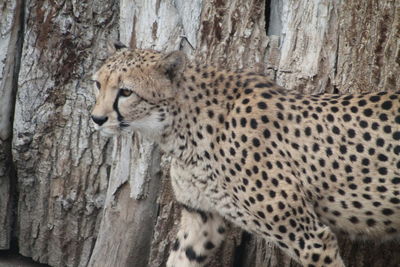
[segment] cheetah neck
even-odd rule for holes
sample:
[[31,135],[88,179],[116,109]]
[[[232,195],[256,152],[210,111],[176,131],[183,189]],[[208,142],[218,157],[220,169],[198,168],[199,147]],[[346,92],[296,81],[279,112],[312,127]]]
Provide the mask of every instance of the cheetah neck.
[[226,71],[218,71],[216,68],[207,66],[188,66],[181,77],[175,84],[177,91],[176,97],[169,102],[169,116],[171,120],[169,124],[165,129],[160,144],[163,150],[175,157],[184,161],[196,162],[200,161],[205,162],[212,159],[209,152],[215,149],[219,141],[217,137],[230,124],[225,120],[235,106],[235,102],[251,84],[261,80],[265,81],[269,79],[264,76],[250,73],[238,73]]
[[[229,111],[226,106],[232,105],[231,92],[223,92],[221,84],[225,78],[221,78],[222,73],[209,67],[203,66],[202,67],[188,66],[179,79],[175,81],[176,93],[175,97],[169,101],[168,112],[169,123],[164,129],[160,143],[161,148],[170,155],[185,162],[197,162],[205,160],[205,152],[210,149],[210,142],[212,138],[211,126],[214,132],[215,125],[218,123],[218,115],[225,117]],[[202,77],[200,73],[206,72],[206,68],[209,74],[206,78]]]

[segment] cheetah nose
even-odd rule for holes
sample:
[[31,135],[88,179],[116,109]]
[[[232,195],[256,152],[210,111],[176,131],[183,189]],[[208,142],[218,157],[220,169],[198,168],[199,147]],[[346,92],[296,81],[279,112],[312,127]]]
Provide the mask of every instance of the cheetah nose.
[[104,116],[96,116],[92,115],[91,117],[94,122],[100,126],[104,124],[108,119],[108,117]]

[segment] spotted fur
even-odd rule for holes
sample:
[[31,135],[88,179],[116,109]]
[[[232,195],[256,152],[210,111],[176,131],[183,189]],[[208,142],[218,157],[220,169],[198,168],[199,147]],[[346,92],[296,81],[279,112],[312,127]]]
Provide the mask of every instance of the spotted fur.
[[204,266],[224,237],[217,230],[225,228],[223,218],[248,231],[273,241],[288,254],[305,266],[344,266],[337,244],[336,233],[342,232],[354,237],[377,238],[393,238],[400,232],[400,92],[387,92],[347,95],[322,94],[318,95],[303,95],[283,89],[262,75],[246,71],[236,72],[188,62],[184,54],[177,52],[166,54],[153,51],[120,49],[106,61],[94,77],[100,90],[92,116],[103,121],[97,125],[101,130],[114,134],[127,129],[132,129],[157,142],[173,159],[171,178],[177,200],[185,206],[179,233],[168,261],[168,266]]

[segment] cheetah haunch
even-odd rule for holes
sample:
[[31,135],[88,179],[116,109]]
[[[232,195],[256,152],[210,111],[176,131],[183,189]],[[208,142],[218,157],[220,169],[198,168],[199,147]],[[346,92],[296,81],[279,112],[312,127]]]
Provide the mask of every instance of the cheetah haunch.
[[117,46],[117,50],[94,75],[98,92],[92,118],[100,130],[108,134],[116,134],[127,129],[139,132],[144,136],[157,142],[161,148],[173,158],[171,178],[176,198],[183,206],[180,229],[166,266],[173,267],[204,266],[224,239],[225,219],[254,234],[273,241],[290,256],[305,266],[345,266],[340,256],[335,232],[343,232],[353,236],[365,236],[369,238],[394,237],[400,230],[400,92],[387,92],[353,95],[337,95],[327,94],[306,96],[284,90],[264,76],[249,72],[234,72],[204,65],[192,65],[181,52],[163,53],[147,50],[130,50]]

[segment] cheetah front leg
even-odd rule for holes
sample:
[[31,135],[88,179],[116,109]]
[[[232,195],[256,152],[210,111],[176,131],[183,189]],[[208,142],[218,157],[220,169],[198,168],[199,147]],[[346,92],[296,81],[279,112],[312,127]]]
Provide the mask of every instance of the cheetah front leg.
[[309,267],[345,267],[342,259],[339,253],[339,249],[337,240],[336,235],[332,232],[330,228],[319,223],[313,230],[309,232],[309,239],[304,239],[304,247],[301,251],[300,256],[300,261],[304,266]]
[[222,217],[217,214],[209,212],[205,212],[185,206],[183,206],[179,230],[167,263],[167,267],[198,267],[203,266],[208,262],[215,251],[220,245],[224,239],[225,233],[225,223]]
[[[282,214],[289,214],[289,210],[292,210],[292,215],[288,217],[289,221],[285,224],[284,222],[276,224],[270,229],[274,232],[269,233],[278,245],[290,255],[305,267],[345,267],[339,252],[338,242],[336,236],[331,228],[321,222],[314,212],[312,208],[309,208],[305,201],[302,201],[297,207],[286,205],[287,211],[282,210]],[[272,225],[272,221],[268,223]]]

